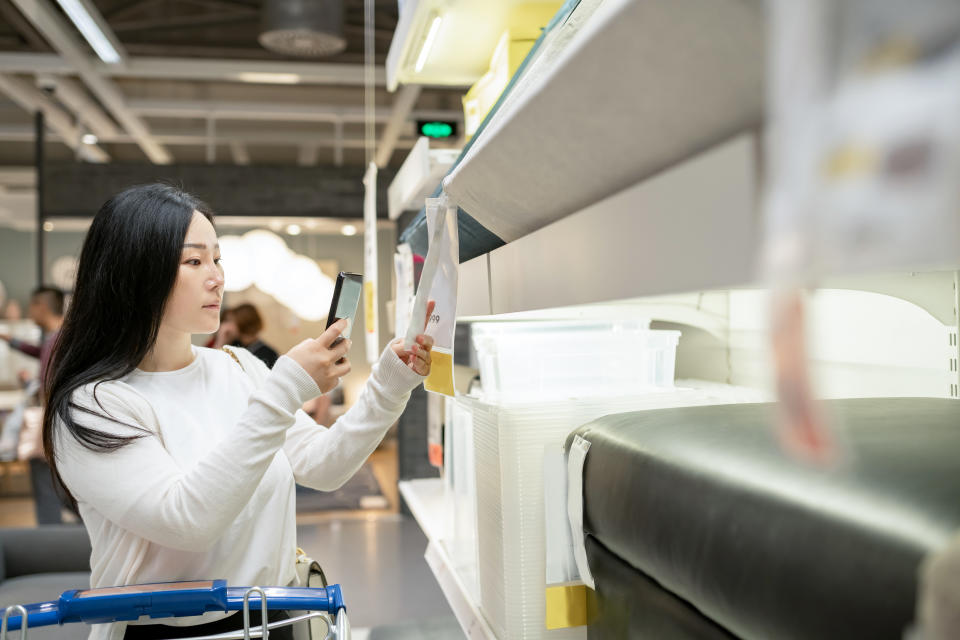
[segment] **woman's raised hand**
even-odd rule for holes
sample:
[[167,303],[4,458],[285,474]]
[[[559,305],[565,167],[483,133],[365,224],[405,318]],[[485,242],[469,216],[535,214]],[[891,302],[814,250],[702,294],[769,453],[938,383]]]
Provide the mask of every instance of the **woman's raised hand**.
[[[410,349],[406,349],[402,339],[392,343],[391,347],[400,359],[411,369],[421,376],[429,375],[431,367],[431,351],[434,344],[434,338],[426,334],[417,334],[415,344],[411,345]],[[424,323],[425,330],[435,306],[435,301],[428,301],[426,315]]]
[[316,382],[322,393],[327,393],[335,388],[343,376],[350,372],[351,368],[346,355],[352,343],[349,339],[345,339],[334,345],[335,341],[347,327],[346,319],[340,319],[328,328],[325,332],[315,339],[307,339],[290,349],[286,355],[298,363]]

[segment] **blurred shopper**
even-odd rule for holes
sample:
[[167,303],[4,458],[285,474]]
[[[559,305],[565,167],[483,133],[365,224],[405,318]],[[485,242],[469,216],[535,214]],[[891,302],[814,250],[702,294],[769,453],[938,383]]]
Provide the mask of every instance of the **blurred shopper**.
[[[74,296],[51,361],[43,439],[48,460],[78,506],[92,541],[91,587],[217,578],[234,585],[289,585],[296,577],[295,483],[326,491],[342,486],[360,467],[404,409],[410,393],[429,374],[432,338],[420,334],[412,346],[397,340],[385,349],[353,407],[328,428],[318,425],[299,409],[304,402],[333,389],[350,370],[348,339],[332,347],[347,323],[337,322],[315,339],[306,339],[278,359],[272,371],[243,347],[217,351],[191,345],[191,334],[217,331],[225,278],[209,207],[188,194],[167,185],[146,185],[127,189],[107,201],[94,218],[82,248]],[[242,616],[214,612],[191,618],[92,625],[90,639],[182,638],[242,629]],[[269,633],[276,640],[291,637],[288,629]],[[285,612],[273,612],[271,618],[286,618]]]
[[227,329],[224,337],[230,340],[225,343],[245,348],[265,363],[268,368],[272,368],[280,355],[272,347],[262,341],[260,334],[263,329],[263,321],[255,305],[244,303],[228,310],[221,324],[221,330]]
[[0,339],[7,341],[11,348],[40,360],[40,379],[43,384],[51,352],[64,319],[64,305],[65,297],[63,291],[58,288],[49,286],[42,286],[37,288],[32,292],[28,309],[28,317],[41,328],[43,338],[40,345],[29,344],[5,334],[0,334]]
[[4,319],[11,321],[17,321],[22,319],[22,309],[19,302],[15,299],[8,300],[8,302],[4,311]]
[[[29,461],[37,524],[57,524],[62,522],[62,507],[66,506],[65,496],[58,492],[50,468],[44,458],[40,411],[27,406],[18,415],[23,422],[18,435],[17,458]],[[40,286],[32,292],[28,309],[28,317],[41,328],[43,338],[40,345],[29,344],[5,334],[0,334],[0,339],[7,341],[11,348],[39,359],[39,392],[42,396],[51,353],[63,322],[65,297],[63,291],[56,287]],[[29,381],[21,375],[21,381],[30,389]]]

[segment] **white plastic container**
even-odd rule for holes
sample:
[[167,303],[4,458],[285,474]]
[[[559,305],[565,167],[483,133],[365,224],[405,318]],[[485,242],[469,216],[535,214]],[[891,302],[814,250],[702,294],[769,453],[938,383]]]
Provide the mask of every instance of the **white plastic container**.
[[573,322],[530,322],[475,323],[472,328],[472,338],[477,354],[484,400],[501,403],[525,403],[579,397],[613,397],[648,392],[654,387],[672,387],[679,331],[656,331],[648,329],[648,322],[577,321]]
[[762,393],[719,384],[707,384],[702,388],[673,388],[622,397],[582,398],[537,403],[502,405],[463,397],[457,397],[457,405],[469,409],[471,416],[475,476],[476,538],[481,611],[497,637],[515,640],[583,640],[586,636],[586,627],[551,630],[545,628],[545,593],[548,572],[544,469],[545,450],[563,446],[568,434],[579,426],[608,414],[676,407],[766,400]]
[[469,404],[458,398],[445,397],[444,445],[444,465],[443,469],[445,506],[443,531],[441,542],[453,564],[453,568],[475,602],[479,602],[480,597],[478,573],[477,532],[476,474],[472,412]]

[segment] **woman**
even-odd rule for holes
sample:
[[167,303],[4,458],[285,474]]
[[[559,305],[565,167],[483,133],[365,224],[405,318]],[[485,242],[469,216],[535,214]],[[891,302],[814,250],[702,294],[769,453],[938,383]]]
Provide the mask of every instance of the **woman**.
[[[339,487],[358,469],[402,411],[411,391],[429,373],[432,338],[421,334],[409,349],[397,341],[384,350],[354,407],[327,430],[298,410],[305,401],[333,389],[349,369],[349,339],[330,347],[345,325],[338,321],[316,339],[307,339],[287,352],[270,371],[246,350],[221,351],[191,346],[191,334],[217,331],[224,280],[216,234],[207,205],[166,184],[133,187],[111,198],[95,216],[81,251],[74,297],[54,353],[47,383],[44,442],[49,463],[79,509],[92,541],[91,587],[222,577],[234,585],[286,585],[294,582],[295,538],[294,482],[325,491]],[[90,638],[100,640],[184,637],[240,628],[240,616],[211,613],[191,618],[93,625]]]

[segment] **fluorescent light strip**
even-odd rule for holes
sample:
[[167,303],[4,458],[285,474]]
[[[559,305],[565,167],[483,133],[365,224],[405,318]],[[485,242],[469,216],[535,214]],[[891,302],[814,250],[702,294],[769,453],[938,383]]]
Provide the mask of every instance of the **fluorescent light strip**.
[[240,81],[252,83],[279,84],[298,84],[301,79],[300,75],[293,73],[275,73],[253,72],[242,72],[237,74],[237,77]]
[[77,0],[58,0],[59,4],[91,46],[102,61],[113,64],[121,62],[121,57],[109,40],[82,4]]
[[415,69],[417,73],[421,72],[429,55],[438,32],[443,18],[439,15],[434,18],[432,22],[423,46],[416,62]]

